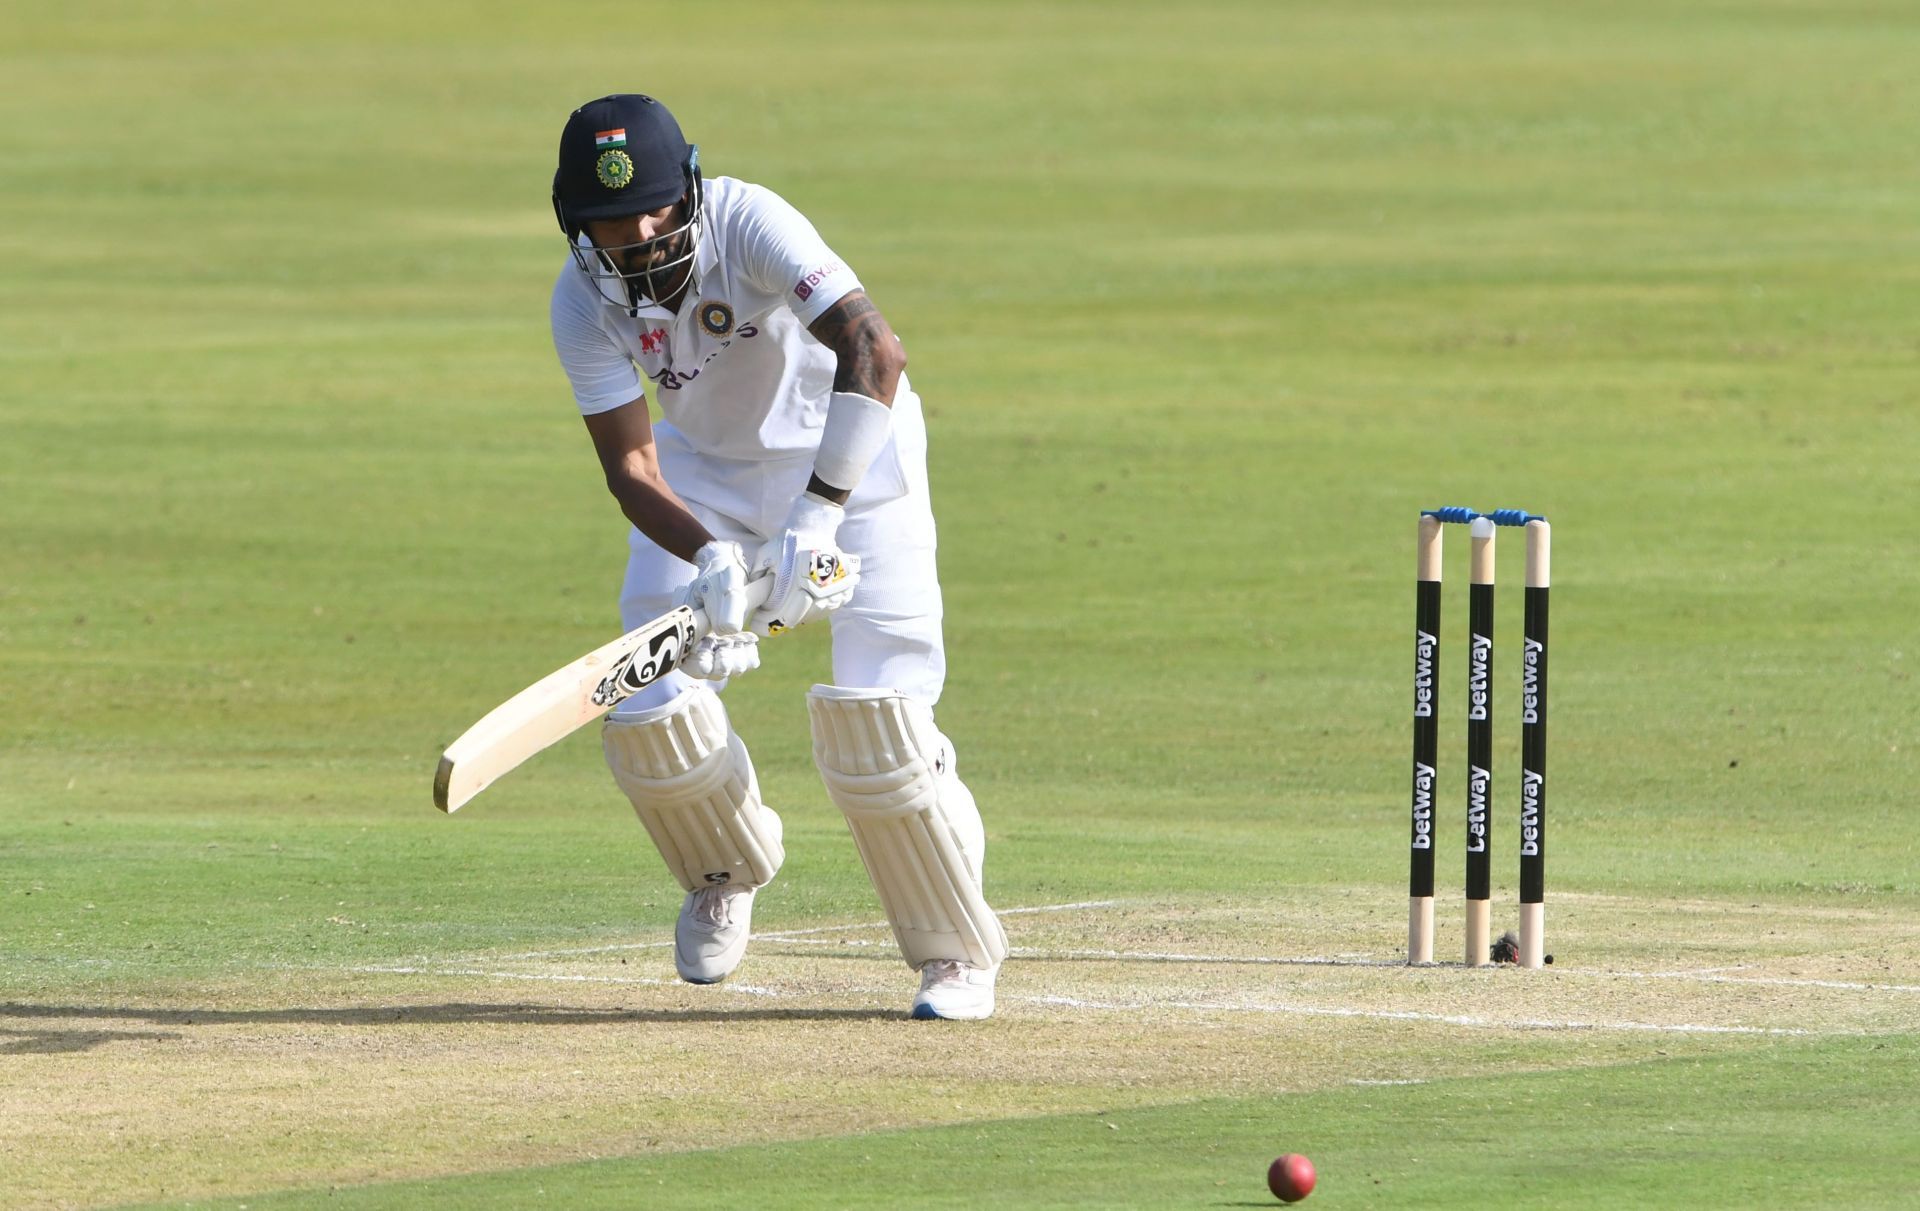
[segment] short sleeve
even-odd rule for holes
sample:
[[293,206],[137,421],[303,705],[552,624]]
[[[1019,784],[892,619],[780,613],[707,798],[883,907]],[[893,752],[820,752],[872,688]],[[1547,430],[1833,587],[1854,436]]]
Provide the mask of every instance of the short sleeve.
[[636,367],[600,324],[595,302],[572,279],[579,272],[569,263],[555,282],[550,311],[553,344],[583,416],[606,412],[643,397],[644,390]]
[[861,286],[856,274],[827,245],[809,221],[790,204],[765,187],[747,186],[741,213],[734,230],[732,255],[748,279],[767,292],[782,297],[803,326],[810,324],[836,302]]

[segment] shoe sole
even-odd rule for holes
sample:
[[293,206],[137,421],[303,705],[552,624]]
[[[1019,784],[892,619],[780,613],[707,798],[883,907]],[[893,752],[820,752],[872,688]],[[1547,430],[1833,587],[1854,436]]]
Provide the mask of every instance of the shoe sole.
[[676,973],[683,982],[696,985],[707,986],[722,983],[738,970],[740,964],[744,959],[744,952],[735,960],[734,964],[718,974],[704,977],[691,974],[683,963],[680,955],[676,950],[675,959]]
[[915,1004],[911,1011],[911,1018],[915,1020],[968,1021],[985,1020],[991,1016],[991,1008],[985,1013],[961,1016],[944,1015],[935,1010],[933,1006],[926,1004]]

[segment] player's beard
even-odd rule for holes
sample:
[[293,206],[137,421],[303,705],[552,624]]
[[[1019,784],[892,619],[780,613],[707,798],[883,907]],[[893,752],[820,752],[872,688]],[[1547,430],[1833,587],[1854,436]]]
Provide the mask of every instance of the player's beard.
[[[648,266],[627,269],[627,284],[634,303],[638,305],[643,297],[661,306],[669,306],[688,284],[693,268],[692,257],[685,258],[692,235],[691,228],[683,228],[650,254]],[[669,266],[663,269],[654,266]]]

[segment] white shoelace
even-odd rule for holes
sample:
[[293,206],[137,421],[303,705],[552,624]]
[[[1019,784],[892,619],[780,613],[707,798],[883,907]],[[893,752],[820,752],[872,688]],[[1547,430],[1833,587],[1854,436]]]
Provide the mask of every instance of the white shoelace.
[[931,960],[922,967],[923,982],[927,984],[951,982],[963,979],[966,965],[954,960]]
[[728,910],[726,889],[722,884],[702,888],[696,893],[690,914],[695,923],[715,929],[723,928],[728,922]]

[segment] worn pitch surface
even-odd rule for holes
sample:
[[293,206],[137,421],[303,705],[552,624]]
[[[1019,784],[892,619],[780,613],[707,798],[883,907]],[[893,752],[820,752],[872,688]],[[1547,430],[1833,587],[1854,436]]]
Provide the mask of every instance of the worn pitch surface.
[[1920,1029],[1920,942],[1908,921],[1867,909],[1691,902],[1683,937],[1628,898],[1573,894],[1556,902],[1556,944],[1579,958],[1541,972],[1405,967],[1392,959],[1394,903],[1381,895],[1219,898],[1029,906],[1010,915],[1016,948],[991,1025],[958,1031],[902,1021],[898,1005],[909,980],[876,922],[766,932],[734,982],[702,990],[673,980],[666,936],[586,948],[423,957],[406,963],[274,968],[194,985],[117,994],[79,984],[66,998],[0,1006],[0,1043],[11,1072],[1,1104],[15,1183],[30,1206],[92,1205],[127,1190],[189,1198],[278,1186],[321,1186],[1016,1117],[1102,1112],[1203,1099],[1461,1079],[1496,1087],[1502,1075],[1762,1049],[1793,1041],[1909,1034]]

